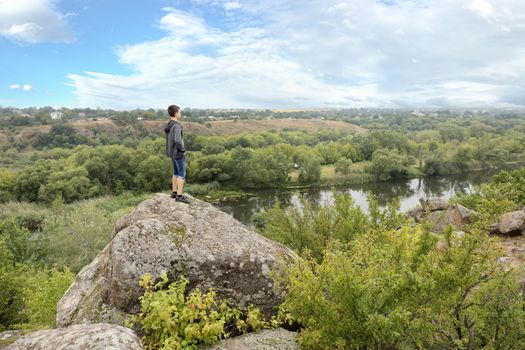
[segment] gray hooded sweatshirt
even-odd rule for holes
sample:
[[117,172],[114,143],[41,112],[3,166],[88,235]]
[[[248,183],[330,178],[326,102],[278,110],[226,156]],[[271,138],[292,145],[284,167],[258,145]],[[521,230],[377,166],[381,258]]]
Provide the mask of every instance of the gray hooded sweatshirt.
[[173,159],[178,159],[183,157],[185,151],[183,136],[183,128],[181,123],[174,120],[170,119],[164,130],[166,134],[166,155]]

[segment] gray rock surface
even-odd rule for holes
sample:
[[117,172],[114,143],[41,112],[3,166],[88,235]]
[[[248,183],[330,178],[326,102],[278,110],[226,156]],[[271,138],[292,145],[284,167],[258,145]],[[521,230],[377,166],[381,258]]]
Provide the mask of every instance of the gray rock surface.
[[426,198],[420,198],[419,200],[422,206],[424,211],[429,211],[431,212],[440,210],[444,210],[449,209],[450,205],[447,199],[443,197],[428,197]]
[[300,350],[298,343],[295,340],[296,333],[281,329],[277,329],[275,330],[263,330],[255,333],[251,333],[229,339],[221,340],[218,344],[199,348],[202,350]]
[[471,224],[473,221],[477,213],[473,210],[465,207],[459,204],[457,204],[454,206],[458,208],[462,219],[462,223],[465,224]]
[[430,214],[428,218],[432,226],[432,231],[438,233],[443,231],[447,226],[452,225],[455,230],[460,231],[463,223],[463,222],[460,210],[456,206],[452,206],[445,210],[434,211]]
[[7,345],[9,345],[13,343],[21,337],[23,336],[23,331],[19,330],[7,330],[9,331],[0,332],[0,350],[4,350],[5,349]]
[[500,234],[509,235],[516,235],[525,234],[525,210],[519,210],[521,211],[516,211],[503,214],[501,218],[500,222],[498,226],[498,230]]
[[127,328],[119,326],[107,324],[93,324],[91,325],[75,325],[65,328],[46,330],[31,333],[21,338],[14,343],[8,346],[5,350],[107,350],[143,350],[142,344],[138,336],[131,330]]
[[108,323],[121,324],[128,315],[139,311],[138,298],[144,293],[138,282],[144,274],[149,273],[155,278],[165,271],[173,281],[183,274],[190,282],[189,289],[197,287],[202,290],[214,288],[219,298],[229,298],[236,305],[243,308],[251,304],[259,308],[267,318],[274,313],[274,309],[281,301],[281,292],[276,289],[269,275],[270,271],[278,265],[278,261],[292,261],[298,259],[297,255],[285,246],[261,236],[240,223],[232,217],[209,204],[190,197],[190,205],[176,202],[166,194],[156,194],[153,198],[143,202],[131,213],[120,219],[116,225],[113,239],[97,256],[94,261],[82,269],[57,305],[57,325],[61,327],[79,323]]
[[410,217],[415,219],[413,220],[417,223],[419,223],[424,219],[425,215],[425,212],[422,206],[419,205],[415,207],[410,209],[405,212],[405,217],[410,218]]
[[455,230],[462,230],[463,225],[472,223],[475,216],[476,212],[459,204],[451,205],[444,197],[430,197],[426,198],[420,198],[421,206],[417,206],[405,212],[405,216],[414,218],[415,223],[420,223],[427,219],[432,225],[432,231],[437,233],[443,231],[448,225],[452,225]]

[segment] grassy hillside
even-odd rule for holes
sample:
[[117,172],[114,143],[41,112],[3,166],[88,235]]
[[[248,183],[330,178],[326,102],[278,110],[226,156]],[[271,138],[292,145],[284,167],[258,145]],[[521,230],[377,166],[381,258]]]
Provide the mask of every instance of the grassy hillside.
[[[195,135],[209,135],[226,136],[249,132],[252,133],[259,133],[271,131],[294,130],[312,132],[320,129],[341,130],[353,130],[357,133],[365,132],[363,128],[346,122],[338,121],[306,119],[277,119],[273,120],[233,120],[213,121],[202,123],[182,121],[187,133]],[[138,136],[146,133],[161,135],[165,121],[138,121],[132,124],[124,124],[109,120],[88,121],[82,120],[67,123],[67,125],[72,127],[83,135],[92,137],[96,135],[107,135],[115,134],[119,131],[126,130],[128,134]],[[38,135],[49,133],[51,125],[39,125],[41,126],[21,127],[17,128],[12,131],[0,130],[0,145],[5,144],[9,139],[9,135],[14,137],[15,142],[24,142],[31,145]]]
[[[246,132],[255,133],[270,131],[281,131],[286,129],[290,129],[302,131],[313,132],[320,129],[345,130],[354,130],[357,132],[364,132],[363,128],[352,124],[340,121],[321,120],[309,119],[273,119],[269,120],[234,120],[214,121],[203,124],[192,122],[183,123],[189,132],[198,135],[210,135],[227,136]],[[145,125],[153,130],[157,129],[164,123],[155,121],[146,121]]]

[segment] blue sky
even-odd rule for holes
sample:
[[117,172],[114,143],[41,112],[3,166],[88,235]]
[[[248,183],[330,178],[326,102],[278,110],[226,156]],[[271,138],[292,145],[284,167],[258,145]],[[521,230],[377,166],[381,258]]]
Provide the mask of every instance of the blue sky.
[[0,105],[11,106],[97,107],[118,109],[161,108],[173,103],[186,107],[204,108],[414,107],[525,107],[525,1],[519,0],[301,0],[171,0],[126,1],[116,0],[0,0]]

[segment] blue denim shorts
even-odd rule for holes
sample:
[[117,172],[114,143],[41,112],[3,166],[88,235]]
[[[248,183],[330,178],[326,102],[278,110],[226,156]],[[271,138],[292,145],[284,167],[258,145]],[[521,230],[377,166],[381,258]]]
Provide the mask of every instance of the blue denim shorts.
[[173,175],[179,178],[184,180],[186,176],[185,156],[177,159],[173,159],[173,166],[174,170]]

